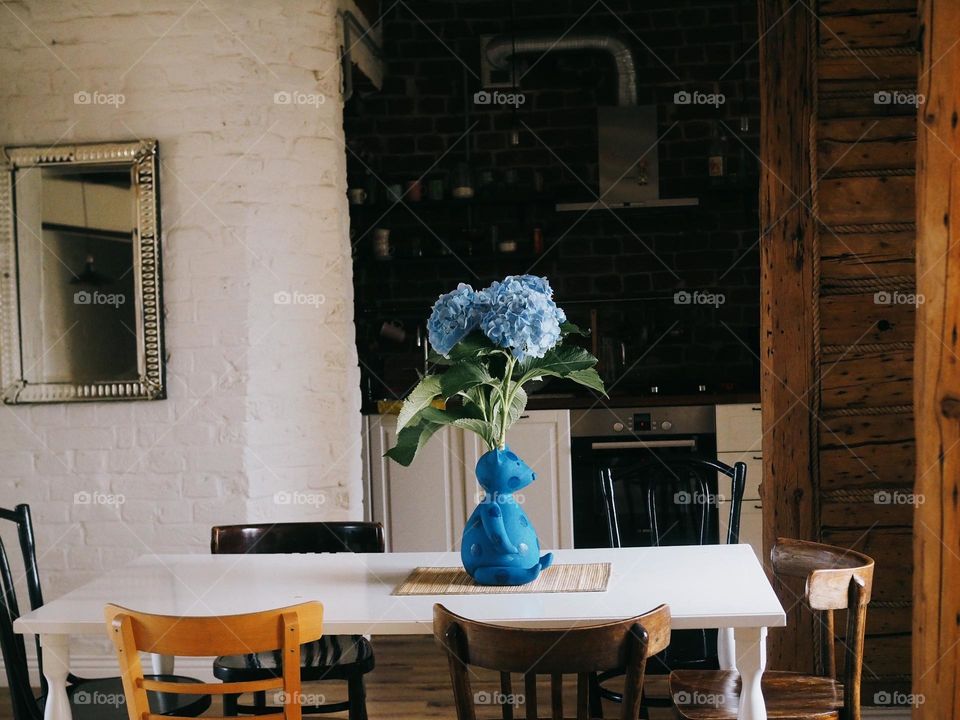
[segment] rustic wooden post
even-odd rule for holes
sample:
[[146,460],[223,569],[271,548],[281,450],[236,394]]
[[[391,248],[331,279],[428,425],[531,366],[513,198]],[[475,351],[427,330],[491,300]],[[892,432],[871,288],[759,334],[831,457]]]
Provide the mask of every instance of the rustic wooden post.
[[916,340],[915,400],[916,414],[917,468],[916,495],[921,499],[914,516],[914,549],[913,690],[924,702],[914,707],[913,718],[960,718],[960,502],[960,329],[960,103],[960,46],[956,45],[960,20],[960,4],[953,0],[920,0],[923,45],[918,89],[925,97],[918,128],[917,287],[925,302],[919,306]]
[[[778,536],[816,540],[814,481],[816,450],[811,414],[816,394],[814,316],[814,219],[811,212],[811,171],[809,138],[815,98],[815,47],[811,13],[787,0],[759,0],[761,124],[761,185],[760,189],[761,265],[761,336],[764,478],[762,488],[765,553],[769,553]],[[815,632],[810,615],[800,613],[796,600],[803,587],[779,588],[782,603],[789,611],[786,630],[771,631],[768,652],[768,668],[810,670]]]

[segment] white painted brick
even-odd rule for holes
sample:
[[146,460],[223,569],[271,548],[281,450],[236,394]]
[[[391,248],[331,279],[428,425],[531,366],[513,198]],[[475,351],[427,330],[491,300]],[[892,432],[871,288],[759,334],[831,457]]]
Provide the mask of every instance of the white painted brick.
[[[230,0],[154,0],[132,11],[128,0],[56,3],[21,0],[11,7],[24,22],[0,22],[0,136],[9,144],[106,141],[137,136],[159,138],[169,395],[168,401],[12,407],[0,415],[0,503],[32,502],[40,547],[51,552],[44,564],[47,595],[54,597],[143,552],[207,552],[210,525],[223,522],[357,517],[360,508],[359,381],[352,320],[353,300],[345,186],[335,2],[251,2],[239,12]],[[278,312],[271,299],[278,288],[325,294],[323,308]],[[329,102],[317,109],[274,106],[272,94],[281,88],[327,93]],[[127,101],[119,108],[76,106],[72,94],[80,89],[121,91]],[[281,489],[322,494],[324,507],[275,505],[273,497]],[[73,504],[80,491],[123,495],[126,503],[116,507]],[[53,40],[68,69],[36,41],[36,37]]]
[[46,431],[44,440],[46,447],[54,451],[77,449],[109,449],[115,446],[115,437],[112,428],[98,428],[75,426],[76,427],[53,428]]

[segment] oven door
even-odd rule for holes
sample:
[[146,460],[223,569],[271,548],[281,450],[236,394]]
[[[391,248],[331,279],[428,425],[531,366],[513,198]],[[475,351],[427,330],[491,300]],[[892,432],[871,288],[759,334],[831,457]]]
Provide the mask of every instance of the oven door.
[[[716,458],[716,442],[713,434],[682,436],[655,436],[626,439],[619,437],[584,437],[572,439],[572,456],[574,511],[574,547],[611,547],[606,513],[602,475],[609,468],[616,479],[617,470],[645,463],[668,466],[671,460],[693,457]],[[699,523],[694,521],[695,506],[673,502],[673,495],[685,489],[692,494],[694,487],[686,488],[682,482],[654,490],[662,545],[699,544]],[[621,544],[625,546],[649,546],[654,544],[651,532],[646,489],[634,486],[630,487],[614,482],[615,501]],[[717,516],[715,508],[711,508],[706,543],[717,543]],[[716,493],[716,478],[711,478],[710,493]]]

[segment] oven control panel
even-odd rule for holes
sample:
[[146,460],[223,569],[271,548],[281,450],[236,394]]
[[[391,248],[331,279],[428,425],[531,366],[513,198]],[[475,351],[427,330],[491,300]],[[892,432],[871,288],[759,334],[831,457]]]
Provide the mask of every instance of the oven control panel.
[[647,408],[600,408],[588,410],[571,410],[571,434],[575,437],[592,437],[655,434],[702,434],[715,432],[715,410],[713,406],[683,406],[671,407],[666,406]]

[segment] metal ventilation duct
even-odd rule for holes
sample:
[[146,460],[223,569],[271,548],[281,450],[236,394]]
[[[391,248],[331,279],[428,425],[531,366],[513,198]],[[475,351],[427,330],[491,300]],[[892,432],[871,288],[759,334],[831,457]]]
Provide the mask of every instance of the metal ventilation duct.
[[496,36],[490,39],[485,49],[487,60],[494,66],[502,70],[509,66],[509,60],[514,54],[544,53],[550,51],[563,51],[594,50],[606,52],[613,58],[617,69],[618,83],[617,101],[619,106],[633,106],[637,104],[637,75],[632,50],[626,43],[613,36],[594,34],[572,34],[564,37],[524,35],[514,38],[507,35]]

